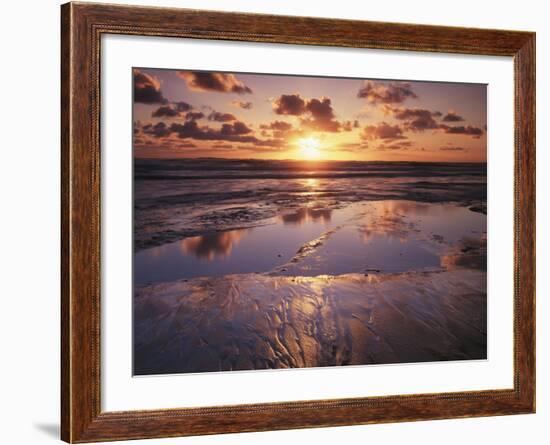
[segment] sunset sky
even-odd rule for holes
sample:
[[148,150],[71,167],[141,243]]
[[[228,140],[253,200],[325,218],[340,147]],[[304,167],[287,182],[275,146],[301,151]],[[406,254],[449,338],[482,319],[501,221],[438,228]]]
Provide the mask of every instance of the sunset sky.
[[134,102],[134,156],[141,158],[167,158],[198,157],[322,160],[450,161],[467,162],[486,161],[486,126],[487,100],[486,85],[470,84],[379,80],[187,71],[135,68],[133,72]]

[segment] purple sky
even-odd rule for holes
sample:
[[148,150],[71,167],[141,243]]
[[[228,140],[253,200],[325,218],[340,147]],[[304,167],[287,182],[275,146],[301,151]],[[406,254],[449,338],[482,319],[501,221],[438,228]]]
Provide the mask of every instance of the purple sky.
[[214,157],[229,158],[298,159],[341,159],[403,161],[486,161],[486,128],[487,98],[486,85],[474,84],[360,79],[166,70],[136,68],[133,73],[134,91],[134,152],[136,157],[147,158]]

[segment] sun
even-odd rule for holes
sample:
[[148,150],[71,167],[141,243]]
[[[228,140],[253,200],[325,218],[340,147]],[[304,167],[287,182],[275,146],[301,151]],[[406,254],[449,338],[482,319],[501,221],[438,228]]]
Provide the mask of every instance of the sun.
[[306,159],[317,159],[322,155],[319,149],[320,143],[318,139],[314,137],[306,137],[308,138],[303,138],[297,141],[297,144],[301,151],[302,156]]

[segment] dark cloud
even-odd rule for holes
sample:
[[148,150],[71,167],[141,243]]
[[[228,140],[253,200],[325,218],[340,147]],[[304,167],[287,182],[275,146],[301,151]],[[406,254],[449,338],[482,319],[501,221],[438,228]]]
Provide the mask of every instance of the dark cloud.
[[161,106],[152,112],[152,117],[156,117],[158,118],[163,117],[167,117],[169,118],[174,117],[178,117],[182,115],[193,108],[191,105],[185,102],[181,101],[182,102],[176,102]]
[[134,102],[148,104],[165,104],[168,102],[164,97],[161,91],[160,84],[160,80],[154,76],[143,72],[137,69],[133,69],[134,93]]
[[150,124],[145,124],[142,128],[142,133],[153,136],[157,138],[161,138],[170,135],[171,131],[170,127],[169,127],[163,122],[159,122],[155,125],[148,123]]
[[427,118],[437,115],[426,109],[419,108],[415,107],[413,108],[399,107],[395,107],[386,105],[382,108],[385,114],[392,114],[396,119],[403,120],[410,120],[416,118]]
[[359,90],[357,94],[358,98],[365,98],[371,104],[393,104],[402,103],[409,98],[416,98],[418,97],[413,91],[409,83],[399,82],[389,82],[369,81],[365,81],[363,85]]
[[192,109],[193,107],[189,104],[185,102],[181,101],[179,102],[175,102],[172,104],[178,112],[186,112]]
[[233,106],[244,109],[246,109],[248,110],[253,108],[253,106],[252,102],[248,102],[235,100],[231,102]]
[[236,117],[232,114],[228,113],[224,113],[213,111],[208,117],[209,120],[219,122],[225,122],[232,121],[236,120]]
[[367,140],[375,140],[379,139],[384,140],[390,140],[407,139],[403,134],[402,128],[398,125],[391,125],[385,122],[380,122],[382,123],[372,125],[368,125],[364,127],[361,135],[362,139]]
[[161,150],[176,151],[180,150],[187,149],[187,152],[192,151],[198,147],[192,142],[170,137],[165,137],[161,139],[152,139],[134,138],[134,149],[148,149]]
[[[396,107],[389,105],[383,105],[383,113],[392,115],[396,119],[404,121],[403,126],[405,130],[417,132],[428,130],[442,130],[448,134],[463,134],[472,136],[479,139],[484,132],[481,128],[470,126],[451,126],[439,123],[433,118],[443,115],[439,112],[433,112],[426,109],[416,108]],[[443,118],[443,121],[460,121],[464,119],[456,114],[451,109]]]
[[232,149],[234,145],[221,143],[215,143],[217,144],[213,144],[211,148],[218,149]]
[[194,91],[205,92],[238,93],[239,94],[252,93],[252,90],[241,81],[236,78],[235,75],[231,74],[215,72],[205,72],[179,71],[178,76],[185,80],[189,89]]
[[445,146],[440,148],[441,151],[467,151],[467,149],[463,147],[455,146]]
[[282,139],[287,139],[291,136],[296,136],[302,133],[298,130],[293,129],[293,124],[283,121],[276,120],[271,122],[267,124],[261,124],[259,127],[261,131],[260,133],[263,137],[267,137],[271,133],[271,138]]
[[193,121],[201,119],[205,117],[205,114],[201,112],[190,111],[185,115],[185,119],[189,121]]
[[252,129],[250,128],[244,123],[240,121],[236,121],[235,123],[229,124],[226,123],[222,125],[220,132],[225,135],[240,135],[252,133]]
[[311,130],[323,132],[338,132],[342,129],[342,125],[339,121],[333,120],[319,120],[311,118],[305,118],[300,121],[303,127]]
[[196,144],[189,142],[178,142],[177,145],[178,148],[195,148],[197,147]]
[[464,121],[464,118],[461,116],[456,114],[456,112],[452,110],[449,110],[447,114],[444,116],[442,120],[445,122],[457,122]]
[[319,99],[314,98],[307,101],[306,105],[306,109],[310,114],[312,118],[307,118],[302,121],[302,124],[311,129],[319,131],[330,132],[337,132],[341,130],[342,125],[339,121],[335,120],[335,115],[331,103],[331,98],[323,97]]
[[272,102],[273,109],[276,114],[282,115],[301,116],[301,125],[306,128],[312,130],[326,132],[337,132],[342,130],[342,123],[335,119],[335,115],[330,98],[326,97],[307,99],[297,93],[295,94],[281,95]]
[[174,108],[172,106],[166,105],[167,106],[162,106],[152,112],[152,117],[176,117],[180,115],[180,112],[178,111]]
[[385,141],[377,147],[377,150],[383,151],[388,150],[407,150],[411,148],[414,144],[410,141],[406,140],[402,141],[403,140],[399,140],[397,141],[391,141],[387,142]]
[[240,121],[236,121],[230,124],[226,123],[222,125],[218,130],[207,126],[199,126],[196,120],[191,120],[182,124],[174,123],[170,126],[170,131],[182,139],[208,140],[215,141],[223,141],[247,143],[253,143],[258,145],[269,144],[272,142],[268,140],[261,140],[253,135],[253,130],[244,123]]
[[321,99],[314,98],[307,101],[306,109],[311,113],[312,117],[316,120],[331,120],[335,117],[333,109],[331,103],[331,99],[326,97],[322,97]]
[[273,137],[269,138],[260,138],[255,135],[253,129],[245,123],[240,121],[235,121],[231,123],[223,123],[220,128],[215,128],[205,125],[201,126],[196,120],[188,120],[182,123],[176,122],[167,125],[165,122],[159,122],[154,125],[150,123],[143,125],[139,136],[134,137],[134,147],[139,139],[140,148],[147,148],[153,146],[159,148],[183,147],[184,144],[192,144],[192,141],[212,141],[217,142],[219,146],[225,145],[224,149],[228,149],[230,145],[236,147],[231,143],[236,143],[247,144],[249,150],[277,150],[287,145],[286,139]]
[[460,134],[473,136],[474,138],[479,139],[483,135],[483,131],[481,128],[470,126],[448,126],[443,124],[439,127],[444,130],[445,133],[450,134]]
[[180,138],[192,137],[195,133],[200,131],[197,123],[193,120],[186,122],[182,124],[178,123],[172,123],[168,128],[168,135],[175,133],[179,135],[181,134]]
[[404,121],[404,127],[406,130],[417,131],[424,131],[430,129],[438,129],[439,125],[434,118],[440,116],[441,112],[433,112],[429,110],[420,108],[415,108],[395,107],[387,104],[383,106],[383,112],[386,114],[390,114],[396,119]]
[[299,116],[305,113],[306,109],[306,100],[301,97],[300,94],[292,94],[286,95],[284,94],[279,97],[272,103],[273,109],[276,114],[283,115],[288,115]]
[[275,130],[284,132],[289,131],[292,129],[292,124],[288,123],[289,122],[280,121],[275,121],[271,122],[268,124],[264,124],[260,125],[260,128],[264,130]]
[[224,139],[216,136],[217,133],[219,136],[219,131],[214,130],[207,127],[201,127],[197,124],[196,120],[190,120],[182,124],[178,123],[173,123],[170,128],[171,132],[174,132],[178,137],[182,139],[189,138],[200,140],[211,140]]

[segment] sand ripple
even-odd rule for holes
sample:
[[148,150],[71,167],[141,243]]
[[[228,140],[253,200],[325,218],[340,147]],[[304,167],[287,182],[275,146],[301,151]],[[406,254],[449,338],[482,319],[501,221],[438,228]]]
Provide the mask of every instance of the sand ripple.
[[481,270],[459,268],[440,272],[417,272],[376,275],[349,274],[340,276],[292,277],[251,274],[231,275],[218,278],[199,278],[138,287],[134,297],[135,374],[153,374],[371,364],[473,359],[486,359],[486,292],[486,273]]

